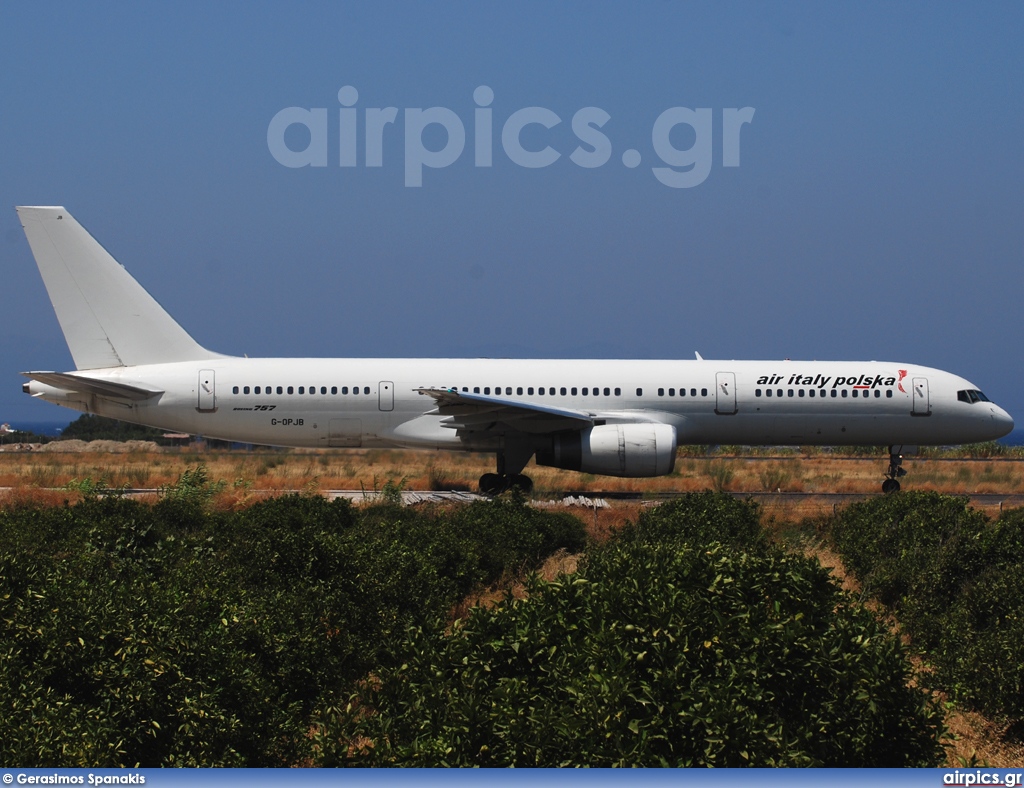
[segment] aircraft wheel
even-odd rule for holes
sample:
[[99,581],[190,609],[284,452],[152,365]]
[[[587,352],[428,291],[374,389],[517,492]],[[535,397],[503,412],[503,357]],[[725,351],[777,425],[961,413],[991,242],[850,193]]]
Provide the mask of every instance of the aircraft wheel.
[[885,479],[882,485],[882,491],[886,494],[897,493],[900,489],[900,483],[895,479]]
[[508,485],[508,481],[507,477],[493,473],[486,473],[479,478],[479,488],[481,493],[485,495],[492,496],[498,495],[506,489]]
[[522,474],[517,474],[511,477],[511,486],[518,488],[522,492],[528,496],[533,490],[533,482],[531,478]]

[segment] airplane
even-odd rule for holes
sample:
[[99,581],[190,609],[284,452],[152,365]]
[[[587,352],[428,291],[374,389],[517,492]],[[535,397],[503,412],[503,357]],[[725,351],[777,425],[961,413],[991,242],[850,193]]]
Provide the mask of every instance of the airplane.
[[919,447],[995,440],[1013,430],[1013,419],[968,380],[945,371],[913,364],[871,361],[756,361],[694,360],[595,360],[238,358],[201,347],[62,206],[16,208],[77,369],[68,372],[32,371],[22,389],[33,397],[76,410],[174,431],[240,442],[288,447],[379,447],[488,452],[496,455],[496,471],[479,478],[482,493],[494,496],[513,486],[529,492],[533,482],[523,473],[528,463],[612,477],[650,477],[672,473],[679,445],[888,445],[889,463],[881,489],[886,493],[899,491],[903,457]]

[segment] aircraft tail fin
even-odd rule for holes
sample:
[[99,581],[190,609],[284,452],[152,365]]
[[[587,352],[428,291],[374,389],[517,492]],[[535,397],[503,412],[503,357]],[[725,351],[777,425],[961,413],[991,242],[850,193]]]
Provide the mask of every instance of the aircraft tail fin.
[[16,209],[76,366],[79,370],[218,358],[223,356],[201,347],[152,297],[62,206],[46,207],[20,207]]

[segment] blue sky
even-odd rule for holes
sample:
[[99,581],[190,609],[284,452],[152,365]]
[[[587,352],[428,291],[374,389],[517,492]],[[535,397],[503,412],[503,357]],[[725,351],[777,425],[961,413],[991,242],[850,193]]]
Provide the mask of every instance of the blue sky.
[[[962,373],[1021,420],[1024,403],[1019,371],[1024,187],[1023,5],[943,3],[522,3],[518,4],[16,3],[0,0],[0,246],[5,294],[0,312],[0,421],[70,420],[75,414],[21,395],[19,370],[73,368],[13,208],[17,204],[64,204],[203,345],[231,354],[307,356],[481,356],[693,358],[893,359]],[[466,147],[450,167],[424,168],[422,187],[406,186],[408,109],[450,109],[466,129]],[[666,138],[676,151],[710,144],[711,168],[699,185],[673,189],[656,179],[655,121],[672,107],[711,110],[710,136],[678,123]],[[326,108],[328,166],[290,168],[278,163],[268,145],[268,126],[287,107]],[[502,129],[514,112],[542,106],[561,120],[552,128],[531,124],[518,135],[523,150],[551,148],[560,155],[549,167],[523,168],[503,150]],[[580,167],[569,157],[581,144],[571,119],[586,106],[603,109],[611,156],[601,167]],[[491,88],[493,166],[475,166],[475,89]],[[357,162],[341,168],[340,88],[356,87]],[[397,108],[382,137],[380,168],[365,166],[367,109]],[[739,166],[724,166],[725,111],[747,106],[755,112],[739,134]],[[421,135],[424,149],[444,150],[449,135],[435,124]],[[283,138],[291,150],[303,150],[310,132],[293,124]],[[636,168],[622,163],[627,149],[640,155]]]

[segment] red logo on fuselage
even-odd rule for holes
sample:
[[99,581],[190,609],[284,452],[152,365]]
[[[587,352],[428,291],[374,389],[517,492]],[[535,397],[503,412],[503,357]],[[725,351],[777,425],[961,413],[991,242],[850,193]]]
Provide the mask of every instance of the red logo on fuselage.
[[902,385],[902,381],[907,375],[907,370],[903,369],[898,370],[898,388],[901,392],[906,393],[906,392]]

